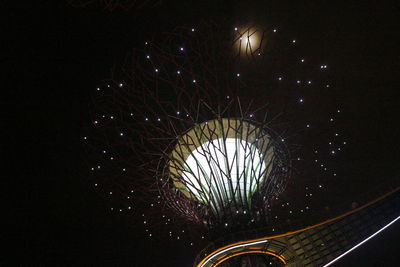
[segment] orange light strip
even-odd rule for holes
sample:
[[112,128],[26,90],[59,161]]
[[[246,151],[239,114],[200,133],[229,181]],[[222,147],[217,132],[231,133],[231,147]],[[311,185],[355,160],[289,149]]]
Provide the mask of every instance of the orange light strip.
[[279,255],[274,252],[270,250],[265,251],[263,250],[250,250],[248,251],[243,251],[235,253],[226,257],[211,265],[211,267],[215,267],[222,263],[223,262],[233,257],[245,254],[257,254],[255,253],[262,254],[266,254],[271,255],[277,257],[280,261],[286,265],[286,261],[284,257],[284,256]]
[[331,222],[337,220],[354,213],[367,207],[381,200],[394,193],[400,189],[400,187],[398,187],[394,189],[383,195],[368,203],[353,210],[347,212],[343,214],[314,225],[310,226],[297,230],[273,236],[268,237],[264,237],[256,239],[249,240],[236,242],[220,248],[216,250],[203,259],[197,266],[198,267],[203,267],[204,263],[215,254],[222,250],[226,249],[233,246],[249,243],[254,242],[261,241],[269,239],[273,239],[290,235],[305,231],[314,228]]

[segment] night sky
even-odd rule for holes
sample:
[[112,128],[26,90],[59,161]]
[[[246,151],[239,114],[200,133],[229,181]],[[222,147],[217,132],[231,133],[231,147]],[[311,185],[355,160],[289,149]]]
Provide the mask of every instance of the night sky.
[[[190,266],[197,252],[174,243],[150,241],[127,220],[115,217],[109,213],[103,200],[95,193],[84,175],[82,157],[82,130],[90,120],[89,102],[94,89],[100,80],[109,77],[111,69],[122,62],[129,51],[154,34],[172,30],[175,26],[196,24],[203,19],[245,21],[251,18],[288,28],[302,39],[308,40],[311,49],[324,54],[335,71],[336,82],[344,88],[337,99],[346,109],[345,127],[352,144],[347,154],[349,175],[346,180],[339,180],[344,192],[373,186],[383,181],[398,184],[399,149],[397,118],[400,111],[400,103],[396,96],[399,87],[398,20],[395,16],[395,7],[383,1],[352,1],[357,3],[342,5],[333,1],[299,1],[290,4],[283,1],[256,1],[251,4],[238,1],[186,1],[182,4],[165,2],[156,7],[125,11],[118,9],[111,12],[94,7],[75,8],[62,1],[41,1],[37,3],[2,3],[2,43],[1,66],[4,79],[2,95],[4,143],[1,150],[6,150],[6,168],[11,185],[5,188],[10,194],[5,209],[12,212],[5,220],[9,228],[18,227],[11,234],[9,243],[13,253],[0,257],[0,263],[7,265],[113,265],[148,266]],[[388,266],[398,260],[400,227],[398,223],[364,246],[334,266]]]

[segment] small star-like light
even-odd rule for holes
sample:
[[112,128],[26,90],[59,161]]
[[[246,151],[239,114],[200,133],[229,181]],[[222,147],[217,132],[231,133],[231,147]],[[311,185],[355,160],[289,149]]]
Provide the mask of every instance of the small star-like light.
[[239,77],[240,77],[240,73],[237,73],[236,76]]
[[158,117],[157,121],[161,121],[160,117],[159,119]]
[[97,187],[99,185],[96,183],[93,185]]
[[150,59],[150,56],[148,55],[145,56],[147,57],[145,58]]
[[193,79],[193,83],[196,83],[196,81],[197,80]]
[[299,102],[302,103],[304,102],[304,99],[301,98],[300,100],[299,98]]
[[177,72],[177,74],[180,74],[181,73],[179,69]]
[[125,135],[121,132],[120,135],[121,136]]
[[296,40],[292,40],[292,43],[296,43]]
[[299,84],[302,82],[299,80],[297,80],[296,83]]
[[237,31],[238,29],[239,28],[235,27],[234,30]]
[[119,87],[123,87],[123,84],[121,83],[120,82]]
[[313,82],[310,80],[306,83],[311,84]]
[[282,77],[278,77],[278,80],[281,81],[282,79]]
[[310,125],[308,124],[305,126],[308,128],[310,128]]
[[182,47],[180,47],[180,51],[183,51],[185,49]]
[[156,72],[160,71],[156,68],[155,71]]
[[305,63],[305,59],[301,59],[302,64],[304,61]]
[[195,30],[196,29],[192,28],[191,31],[194,32]]
[[276,31],[277,33],[277,29],[273,29],[274,34]]
[[100,91],[100,88],[97,88],[97,91]]

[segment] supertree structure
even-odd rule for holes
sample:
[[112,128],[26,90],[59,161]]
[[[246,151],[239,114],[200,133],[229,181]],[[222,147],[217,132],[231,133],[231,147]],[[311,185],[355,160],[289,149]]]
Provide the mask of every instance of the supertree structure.
[[[338,176],[330,160],[343,151],[347,143],[339,127],[333,126],[343,112],[336,104],[327,65],[317,56],[303,56],[307,49],[301,42],[278,28],[249,25],[240,27],[206,22],[194,27],[180,27],[153,40],[145,40],[142,48],[134,50],[120,69],[114,72],[112,78],[105,80],[97,87],[94,99],[92,127],[84,137],[88,150],[88,161],[94,187],[113,203],[110,208],[114,212],[135,217],[144,225],[149,237],[164,233],[175,239],[184,239],[188,232],[191,246],[194,241],[211,240],[223,235],[250,229],[262,229],[267,233],[285,231],[277,227],[290,225],[289,230],[298,226],[297,217],[309,217],[313,195],[324,189],[323,181]],[[294,179],[298,185],[293,189],[284,190]],[[251,260],[243,256],[230,260],[238,262]]]

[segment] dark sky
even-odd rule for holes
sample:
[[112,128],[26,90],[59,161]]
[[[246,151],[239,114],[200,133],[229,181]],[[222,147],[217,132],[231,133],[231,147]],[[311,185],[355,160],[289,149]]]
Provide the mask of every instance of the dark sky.
[[[167,242],[149,242],[125,220],[117,219],[108,213],[102,200],[96,195],[83,175],[81,138],[82,128],[88,123],[90,94],[99,81],[108,76],[113,66],[117,66],[132,48],[153,34],[184,24],[195,23],[201,19],[221,19],[225,17],[239,21],[249,18],[285,26],[319,46],[314,48],[324,54],[336,71],[343,90],[337,97],[348,110],[347,126],[353,145],[349,153],[357,169],[367,169],[371,176],[360,182],[373,184],[372,179],[398,181],[397,167],[399,160],[399,131],[396,123],[400,105],[396,94],[399,86],[398,21],[395,17],[395,7],[383,1],[355,1],[342,5],[333,1],[299,1],[290,4],[283,1],[256,1],[252,5],[236,1],[182,1],[186,4],[166,3],[154,9],[106,12],[95,8],[74,8],[61,1],[43,1],[27,3],[1,3],[2,44],[1,67],[5,82],[2,87],[2,103],[6,110],[3,114],[3,131],[6,137],[2,150],[10,151],[6,166],[10,168],[10,197],[7,210],[14,210],[6,222],[11,226],[17,225],[17,231],[12,233],[11,246],[16,256],[1,258],[2,263],[31,265],[115,265],[152,266],[190,266],[196,252]],[[400,258],[396,252],[400,235],[399,225],[395,225],[336,266],[381,266],[390,265]],[[362,177],[355,178],[359,182]]]

